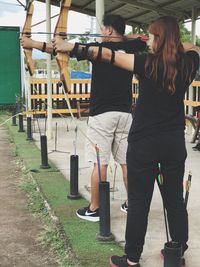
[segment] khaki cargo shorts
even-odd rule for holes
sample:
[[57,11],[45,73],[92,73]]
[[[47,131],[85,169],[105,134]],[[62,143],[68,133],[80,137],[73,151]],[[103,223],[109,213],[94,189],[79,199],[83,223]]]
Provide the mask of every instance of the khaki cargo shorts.
[[[97,162],[97,158],[94,143],[99,147],[100,158],[100,164],[109,164],[111,153],[112,153],[114,159],[117,163],[122,164],[126,164],[127,140],[128,135],[132,121],[132,116],[130,113],[120,112],[106,112],[95,116],[90,116],[88,121],[88,125],[87,134],[88,138],[86,142],[86,160],[95,163]],[[94,144],[92,144],[89,140],[91,140]]]

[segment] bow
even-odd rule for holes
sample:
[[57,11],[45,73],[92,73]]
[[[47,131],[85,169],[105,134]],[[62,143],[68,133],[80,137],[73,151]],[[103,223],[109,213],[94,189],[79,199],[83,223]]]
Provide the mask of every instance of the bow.
[[[55,38],[62,38],[62,34],[67,32],[67,22],[68,12],[71,5],[71,0],[62,0],[61,3],[60,12],[57,23],[55,28],[54,35]],[[68,68],[69,56],[65,53],[57,53],[56,57],[57,63],[59,67],[60,73],[60,79],[62,82],[66,92],[70,91],[71,87],[70,76],[67,66]]]
[[[90,141],[93,145],[95,148],[96,144],[89,138],[88,138],[87,134],[85,134],[83,130],[78,126],[73,114],[72,111],[69,99],[68,94],[71,88],[70,76],[69,72],[67,68],[69,60],[69,55],[66,54],[68,53],[57,53],[56,58],[59,67],[60,73],[60,80],[62,81],[64,88],[63,92],[65,96],[65,100],[67,104],[71,116],[74,123],[76,127],[76,132],[78,128],[82,134]],[[67,28],[67,22],[68,12],[71,5],[71,0],[62,0],[61,3],[60,13],[58,19],[55,29],[54,33],[54,37],[57,38],[62,38],[62,36],[66,36]]]
[[[22,36],[25,36],[30,37],[31,35],[31,31],[32,17],[34,9],[33,2],[33,0],[30,0],[28,3],[27,8],[26,6],[27,12],[25,22],[22,32]],[[31,76],[33,76],[34,70],[34,66],[32,58],[32,50],[26,49],[24,49],[25,58],[26,62],[30,75]]]

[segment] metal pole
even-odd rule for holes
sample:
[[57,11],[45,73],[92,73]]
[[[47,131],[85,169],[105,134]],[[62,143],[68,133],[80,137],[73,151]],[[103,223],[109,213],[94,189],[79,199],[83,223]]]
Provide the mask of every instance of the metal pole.
[[[191,31],[192,37],[191,35],[192,43],[195,44],[196,42],[196,11],[194,7],[192,9],[192,18]],[[193,107],[191,103],[194,99],[194,92],[193,87],[194,86],[190,85],[189,90],[189,108],[188,106],[189,115],[193,115]],[[190,129],[189,127],[188,131],[190,135],[192,132],[192,128],[190,125]]]
[[112,233],[111,234],[110,225],[110,189],[109,182],[100,182],[99,185],[100,204],[99,214],[100,216],[100,233],[97,235],[97,239],[100,241],[109,241],[114,240],[114,237]]
[[104,14],[104,0],[96,0],[96,21],[97,19],[96,28],[96,33],[101,33],[101,25]]
[[[51,139],[53,135],[52,132],[52,92],[51,73],[51,55],[49,54],[47,54],[47,108],[48,112],[47,117],[47,133],[48,139]],[[51,13],[51,7],[50,0],[46,0],[46,30],[47,32],[51,32],[51,19],[50,21]],[[51,35],[49,34],[45,35],[47,36],[46,39],[47,43],[51,42]]]
[[24,132],[23,121],[23,115],[21,114],[19,114],[19,131],[17,132]]
[[32,108],[31,107],[31,86],[32,76],[31,78],[30,74],[28,74],[28,81],[26,86],[27,94],[27,109],[29,112]]
[[12,126],[17,126],[16,119],[16,107],[13,107],[12,114]]
[[41,164],[40,168],[45,169],[51,168],[50,167],[48,163],[48,154],[47,150],[48,152],[47,147],[47,137],[46,135],[42,135],[40,136],[41,152]]
[[66,196],[70,199],[77,199],[81,198],[81,196],[78,192],[78,173],[79,165],[78,167],[79,160],[78,155],[71,155],[70,160],[70,192],[68,196]]
[[27,139],[25,139],[30,141],[33,140],[32,133],[32,118],[31,117],[27,117]]
[[192,22],[191,27],[192,41],[193,44],[196,44],[196,22],[197,14],[196,9],[194,6],[192,9]]

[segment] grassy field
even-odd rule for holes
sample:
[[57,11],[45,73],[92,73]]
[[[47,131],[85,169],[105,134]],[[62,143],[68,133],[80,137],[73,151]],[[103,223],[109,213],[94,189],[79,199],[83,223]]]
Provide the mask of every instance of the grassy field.
[[[71,200],[66,197],[69,192],[69,183],[66,179],[50,161],[51,169],[40,169],[41,159],[40,152],[34,143],[34,141],[26,141],[26,133],[18,133],[18,126],[12,126],[9,120],[4,127],[8,128],[10,139],[13,145],[16,158],[22,162],[24,176],[22,180],[21,187],[28,194],[28,203],[29,207],[33,212],[38,214],[46,225],[47,231],[43,234],[41,234],[44,244],[51,245],[53,250],[56,252],[60,262],[62,262],[62,266],[101,267],[109,266],[109,257],[114,254],[123,254],[123,249],[113,241],[111,242],[99,242],[96,237],[99,231],[99,223],[92,223],[78,219],[74,211],[81,206],[85,206],[89,204],[85,199]],[[9,114],[0,114],[0,123],[6,120]],[[44,203],[45,199],[51,207],[50,213]],[[52,219],[55,214],[56,220]],[[48,215],[50,214],[54,215],[51,217]]]

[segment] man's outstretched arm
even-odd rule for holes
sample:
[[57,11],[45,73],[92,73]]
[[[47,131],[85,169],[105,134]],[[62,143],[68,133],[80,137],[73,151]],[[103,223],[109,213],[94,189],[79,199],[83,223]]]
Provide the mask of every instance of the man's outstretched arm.
[[52,44],[50,43],[43,42],[37,41],[27,37],[21,37],[20,39],[22,47],[25,49],[36,49],[41,51],[44,52],[51,54],[53,54],[54,51],[53,48]]

